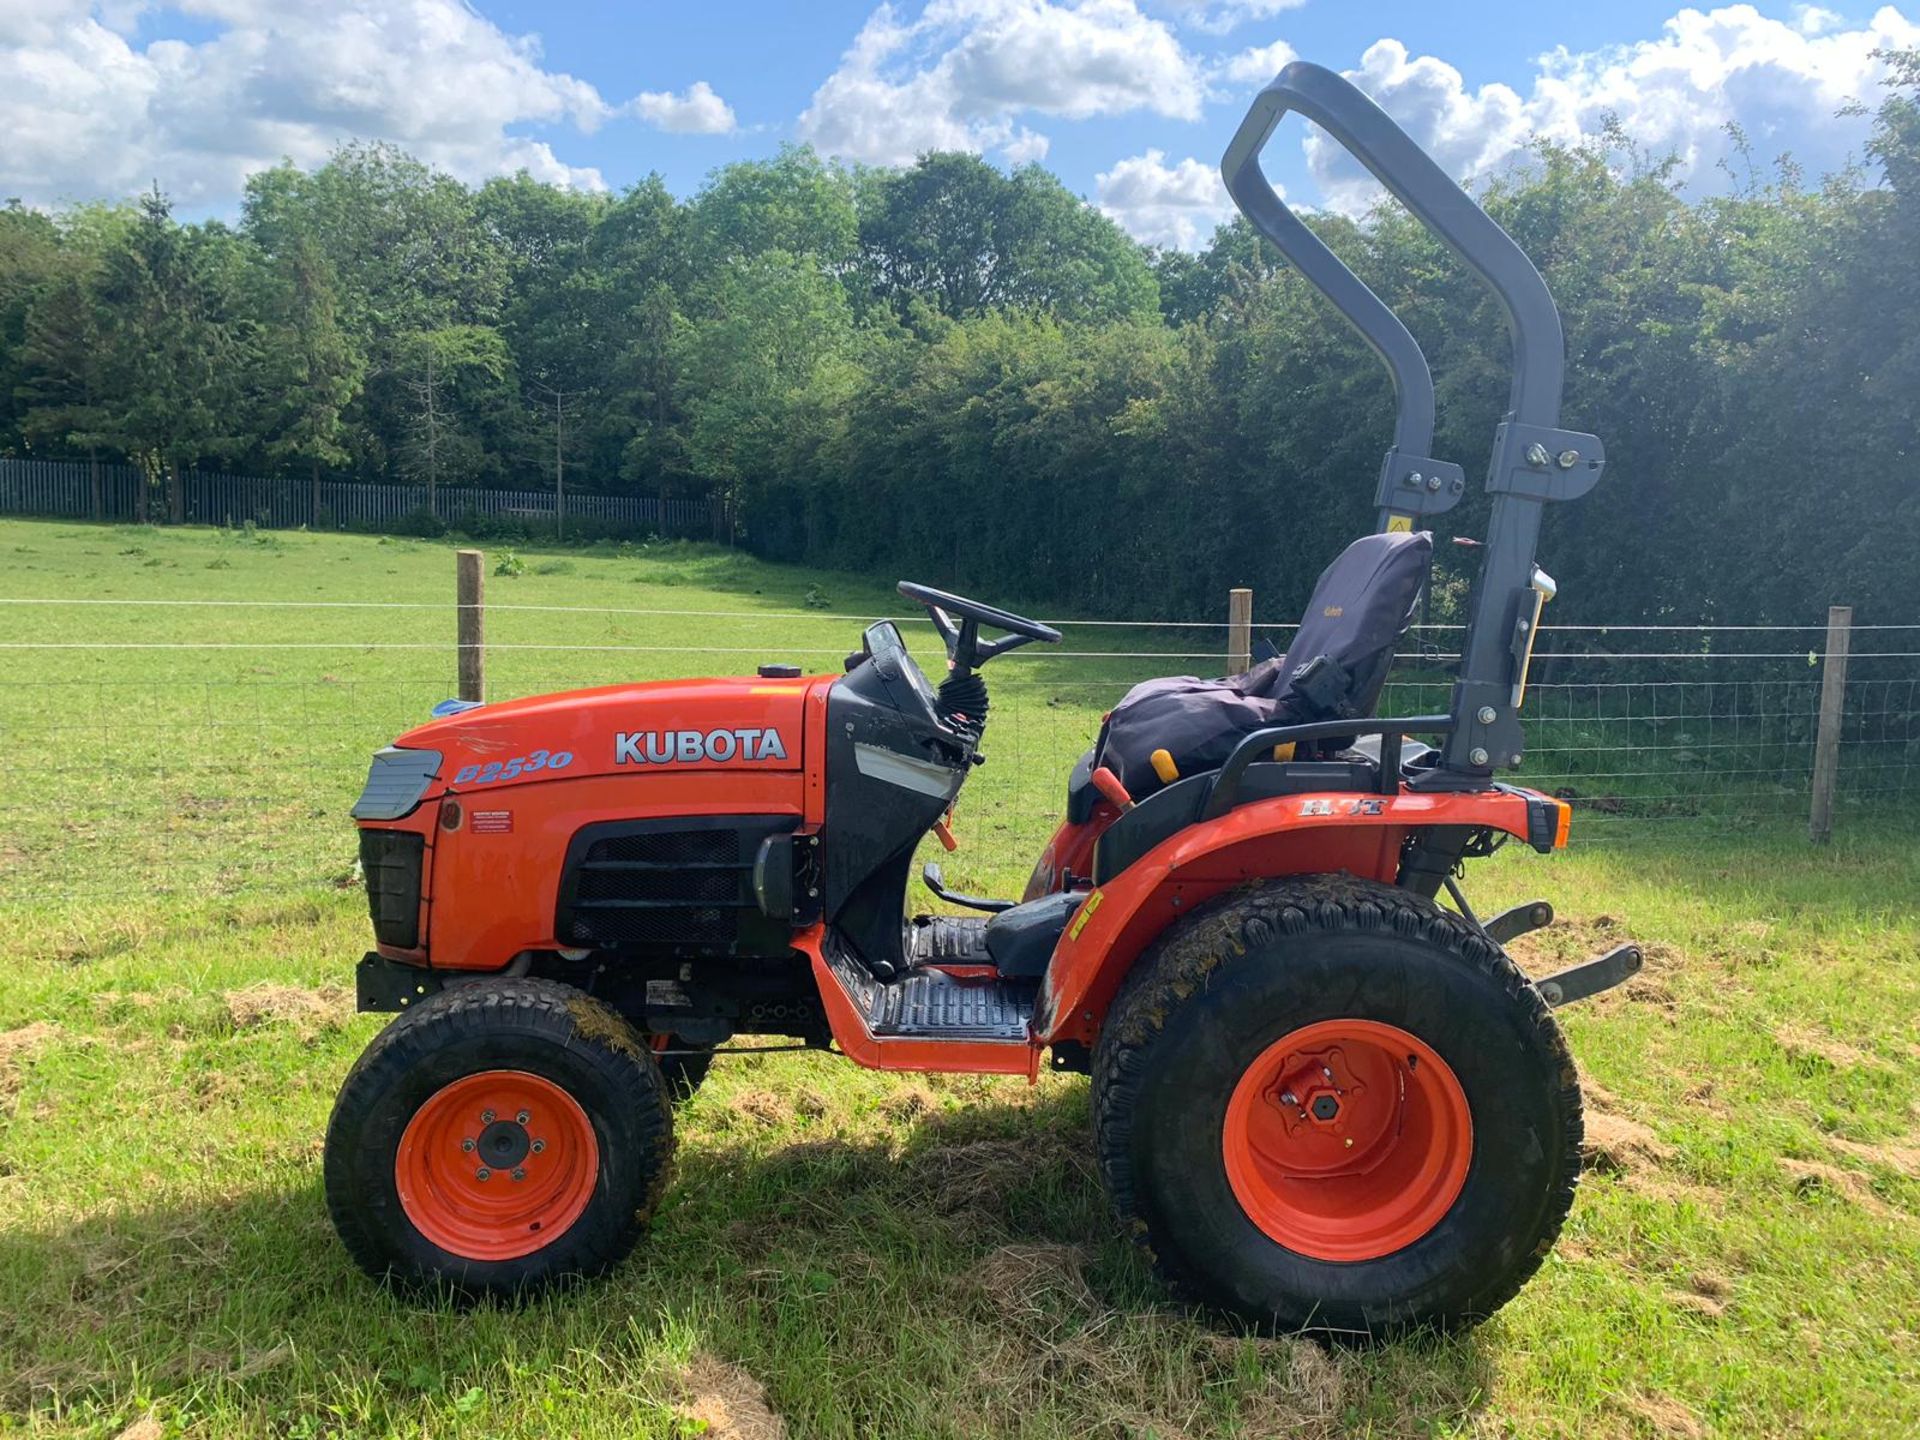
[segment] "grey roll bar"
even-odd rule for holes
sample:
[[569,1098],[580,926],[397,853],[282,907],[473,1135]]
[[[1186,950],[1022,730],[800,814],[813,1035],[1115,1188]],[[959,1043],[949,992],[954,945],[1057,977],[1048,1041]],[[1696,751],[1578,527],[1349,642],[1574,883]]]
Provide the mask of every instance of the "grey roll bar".
[[1324,67],[1296,60],[1259,93],[1222,159],[1222,178],[1240,211],[1346,318],[1382,358],[1393,377],[1398,403],[1394,444],[1385,457],[1376,494],[1380,529],[1410,529],[1414,518],[1442,514],[1455,505],[1466,487],[1461,467],[1431,458],[1435,398],[1429,368],[1416,342],[1395,314],[1288,208],[1261,171],[1258,155],[1285,114],[1295,111],[1324,129],[1489,285],[1505,310],[1512,339],[1514,370],[1508,411],[1496,431],[1486,488],[1493,497],[1483,563],[1450,709],[1455,721],[1434,777],[1437,783],[1482,783],[1497,766],[1519,764],[1524,744],[1516,710],[1537,611],[1532,601],[1535,550],[1543,504],[1583,496],[1599,479],[1605,454],[1597,437],[1558,429],[1566,360],[1560,317],[1546,285],[1525,253],[1391,118],[1350,82]]

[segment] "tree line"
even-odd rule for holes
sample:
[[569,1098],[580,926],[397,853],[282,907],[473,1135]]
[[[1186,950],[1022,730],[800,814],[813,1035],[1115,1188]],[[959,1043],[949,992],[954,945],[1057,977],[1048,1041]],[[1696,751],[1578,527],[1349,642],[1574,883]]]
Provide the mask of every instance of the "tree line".
[[[470,188],[387,146],[354,144],[312,172],[285,165],[253,176],[236,222],[181,223],[157,191],[132,204],[0,210],[0,455],[131,460],[151,477],[158,511],[176,514],[182,468],[414,482],[426,508],[451,513],[439,491],[498,485],[728,499],[746,545],[769,557],[939,581],[988,597],[1120,615],[1212,615],[1229,584],[1252,584],[1268,607],[1296,604],[1343,541],[1366,528],[1393,407],[1385,371],[1331,310],[1238,219],[1197,254],[1143,248],[1037,166],[1004,173],[967,154],[934,154],[899,172],[841,168],[800,147],[723,168],[683,201],[654,176],[619,195],[569,193],[517,175]],[[1856,168],[1809,180],[1786,159],[1744,167],[1727,194],[1693,198],[1665,162],[1612,132],[1581,148],[1546,147],[1480,197],[1540,267],[1562,308],[1570,347],[1565,423],[1605,439],[1610,471],[1591,497],[1551,512],[1542,554],[1562,582],[1561,619],[1802,622],[1841,601],[1880,621],[1917,618],[1916,407],[1920,358],[1920,55],[1905,54],[1871,113],[1870,139]],[[1431,357],[1441,404],[1435,453],[1478,470],[1507,393],[1508,343],[1494,301],[1405,213],[1385,208],[1361,220],[1314,216],[1321,235],[1404,317]],[[1442,544],[1441,614],[1462,595],[1466,554]],[[1484,523],[1476,484],[1439,530],[1471,537]]]

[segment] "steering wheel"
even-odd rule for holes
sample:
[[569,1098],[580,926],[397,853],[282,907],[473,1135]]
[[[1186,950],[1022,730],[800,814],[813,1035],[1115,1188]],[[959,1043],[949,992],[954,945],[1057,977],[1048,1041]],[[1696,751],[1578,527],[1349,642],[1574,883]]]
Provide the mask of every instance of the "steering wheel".
[[[994,657],[1034,641],[1058,643],[1062,637],[1059,631],[1045,624],[960,596],[904,580],[898,584],[899,594],[924,606],[944,642],[955,675],[963,677]],[[982,641],[978,635],[981,624],[1006,632],[998,640]]]

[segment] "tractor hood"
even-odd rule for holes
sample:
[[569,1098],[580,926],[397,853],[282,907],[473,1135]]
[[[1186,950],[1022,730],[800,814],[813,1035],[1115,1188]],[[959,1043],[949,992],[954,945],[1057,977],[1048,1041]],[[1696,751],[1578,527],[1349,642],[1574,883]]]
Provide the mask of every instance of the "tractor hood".
[[798,770],[801,766],[805,701],[810,688],[831,683],[831,677],[790,679],[712,679],[651,682],[558,693],[466,708],[408,731],[375,757],[366,792],[353,812],[360,819],[391,818],[398,807],[409,809],[436,787],[454,793],[488,790],[542,780],[674,770]]
[[[815,680],[706,679],[653,682],[566,692],[479,706],[436,719],[398,738],[398,748],[437,750],[443,757],[442,775],[450,784],[499,783],[511,767],[521,773],[563,769],[571,777],[641,769],[738,768],[799,769],[801,762],[801,728],[806,693]],[[478,778],[497,762],[501,773],[484,782]],[[478,767],[476,775],[460,780],[468,766]]]

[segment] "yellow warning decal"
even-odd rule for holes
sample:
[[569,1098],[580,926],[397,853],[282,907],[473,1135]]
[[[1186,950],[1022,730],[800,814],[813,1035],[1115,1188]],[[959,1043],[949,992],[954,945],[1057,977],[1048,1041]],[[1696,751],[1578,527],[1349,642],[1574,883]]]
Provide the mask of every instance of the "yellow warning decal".
[[1070,939],[1076,940],[1102,901],[1103,892],[1095,889],[1080,908],[1069,928],[1068,933]]
[[1412,516],[1394,513],[1389,515],[1385,533],[1410,533],[1412,529]]

